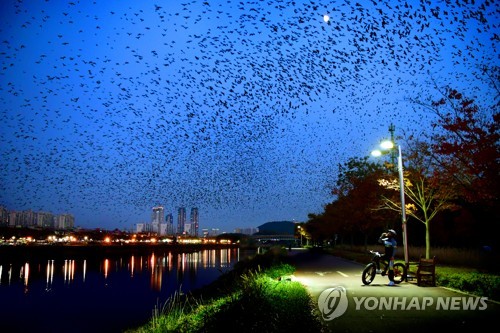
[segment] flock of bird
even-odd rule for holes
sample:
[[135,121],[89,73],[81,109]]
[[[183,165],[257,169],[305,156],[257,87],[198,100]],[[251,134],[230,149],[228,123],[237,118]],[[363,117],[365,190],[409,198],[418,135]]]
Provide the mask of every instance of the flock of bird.
[[433,115],[409,101],[415,99],[426,101],[436,97],[440,88],[450,85],[480,99],[486,89],[483,70],[499,65],[499,4],[494,0],[342,1],[230,1],[153,2],[149,1],[8,1],[0,3],[0,140],[0,204],[12,210],[27,209],[74,213],[78,225],[109,227],[139,222],[138,215],[149,216],[152,206],[162,203],[166,208],[199,206],[202,224],[256,225],[275,219],[306,219],[308,213],[322,212],[322,205],[331,201],[330,186],[334,182],[338,164],[354,156],[366,156],[379,140],[387,136],[389,123],[395,123],[397,135],[409,130],[426,131]]

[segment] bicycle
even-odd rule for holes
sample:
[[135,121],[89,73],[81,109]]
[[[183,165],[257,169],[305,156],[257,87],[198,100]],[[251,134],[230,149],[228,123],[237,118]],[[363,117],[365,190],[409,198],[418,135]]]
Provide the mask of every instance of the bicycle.
[[[377,274],[381,274],[382,276],[386,276],[388,271],[389,265],[387,261],[380,259],[383,255],[376,251],[369,250],[373,256],[371,262],[366,265],[362,273],[362,282],[366,285],[372,283],[376,275]],[[407,274],[405,265],[401,263],[394,263],[393,269],[394,271],[394,283],[398,284],[405,280]],[[377,273],[377,267],[381,267],[381,272]]]

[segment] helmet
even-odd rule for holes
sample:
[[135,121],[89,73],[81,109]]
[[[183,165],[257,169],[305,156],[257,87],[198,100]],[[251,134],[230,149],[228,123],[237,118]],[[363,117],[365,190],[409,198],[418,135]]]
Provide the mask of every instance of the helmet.
[[390,229],[386,232],[391,233],[395,236],[397,236],[397,234],[395,230],[394,229]]

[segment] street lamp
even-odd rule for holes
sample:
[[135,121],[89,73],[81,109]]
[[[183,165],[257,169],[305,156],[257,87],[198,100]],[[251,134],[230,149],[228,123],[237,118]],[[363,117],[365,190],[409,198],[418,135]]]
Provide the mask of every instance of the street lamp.
[[[404,257],[406,269],[408,270],[409,266],[408,250],[407,233],[406,225],[407,223],[406,219],[405,198],[404,183],[403,172],[403,166],[402,159],[401,146],[398,145],[398,168],[400,187],[400,198],[401,202],[402,222],[403,241],[404,251]],[[385,150],[394,149],[394,142],[386,140],[382,142],[380,146]],[[383,154],[381,150],[376,150],[372,152],[372,156],[378,157]]]
[[298,226],[299,231],[300,235],[300,245],[302,248],[302,235],[301,228],[302,230],[301,226]]

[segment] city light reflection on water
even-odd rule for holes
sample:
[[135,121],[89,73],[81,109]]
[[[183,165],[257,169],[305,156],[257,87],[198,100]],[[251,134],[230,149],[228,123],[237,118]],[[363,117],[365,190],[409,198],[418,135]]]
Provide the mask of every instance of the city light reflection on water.
[[[234,262],[232,262],[232,255],[236,254],[236,261],[239,261],[239,251],[232,249],[223,249],[221,250],[206,250],[198,252],[173,254],[169,252],[163,256],[158,256],[153,253],[146,258],[142,256],[137,257],[132,254],[125,265],[122,257],[114,260],[107,258],[103,258],[101,264],[102,269],[100,271],[106,280],[110,272],[110,267],[114,265],[116,271],[124,269],[129,269],[131,279],[138,272],[149,270],[151,275],[151,288],[161,290],[162,273],[174,270],[179,274],[184,274],[187,270],[196,272],[201,268],[230,268]],[[37,278],[40,274],[44,274],[46,278],[46,288],[50,289],[54,281],[54,274],[60,273],[63,280],[64,284],[71,284],[75,278],[75,274],[80,274],[84,283],[87,272],[87,259],[83,259],[79,261],[72,259],[66,259],[57,264],[55,259],[50,259],[46,261],[45,270],[41,269],[41,265],[37,265],[38,269],[32,273]],[[0,264],[0,284],[6,279],[3,273],[5,265],[8,285],[12,284],[12,272],[17,269],[15,264]],[[26,262],[19,266],[19,276],[25,287],[28,287],[30,275],[30,263]],[[58,264],[61,265],[58,272]]]
[[46,290],[50,290],[50,286],[51,286],[53,282],[54,272],[54,260],[49,260],[47,261],[46,278]]
[[[0,321],[7,324],[8,332],[32,331],[56,333],[52,324],[56,313],[61,326],[70,325],[77,319],[80,323],[81,331],[98,332],[97,327],[109,332],[116,332],[148,322],[154,306],[165,301],[176,292],[181,291],[185,293],[202,287],[213,281],[225,271],[229,271],[240,258],[240,250],[235,248],[229,249],[210,249],[189,253],[152,253],[148,255],[133,254],[118,256],[102,256],[98,258],[94,256],[62,259],[42,258],[9,262],[2,258],[0,262],[0,299],[7,301],[0,305]],[[105,328],[99,323],[104,317],[107,323]],[[28,313],[30,320],[26,320]]]

